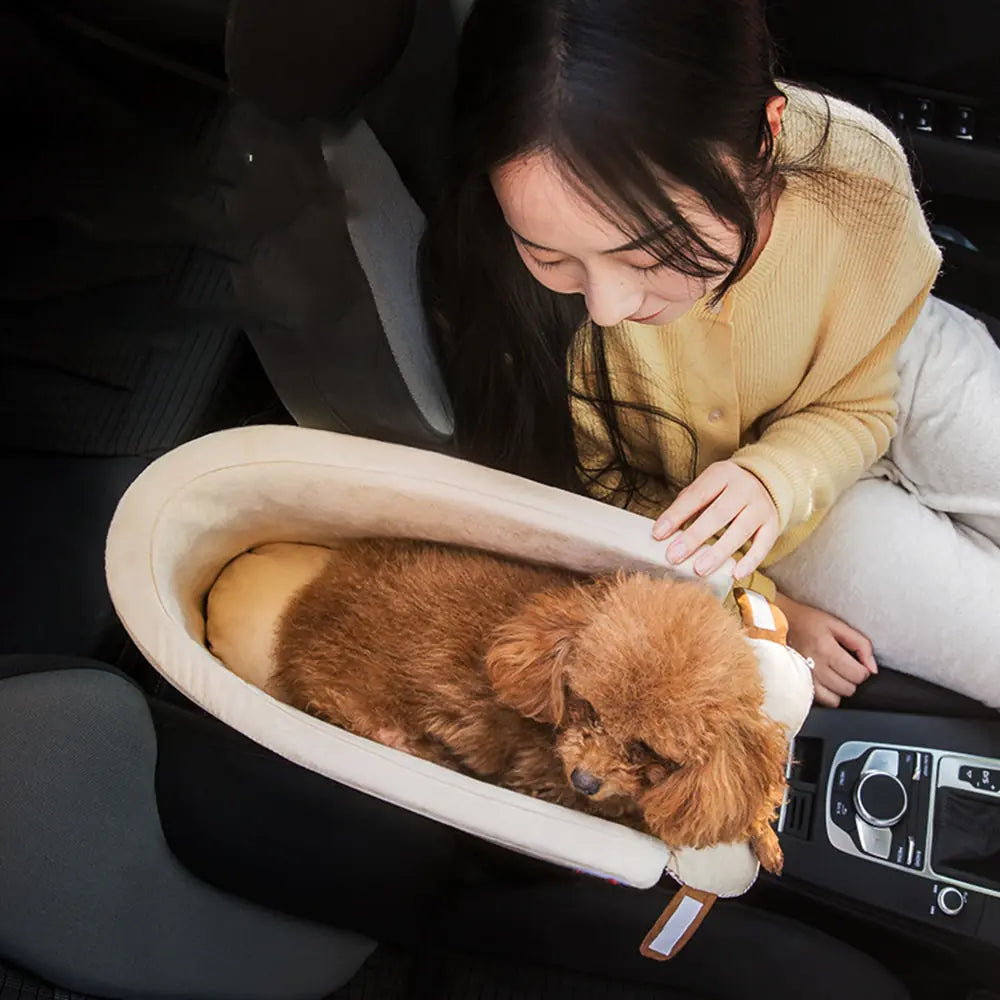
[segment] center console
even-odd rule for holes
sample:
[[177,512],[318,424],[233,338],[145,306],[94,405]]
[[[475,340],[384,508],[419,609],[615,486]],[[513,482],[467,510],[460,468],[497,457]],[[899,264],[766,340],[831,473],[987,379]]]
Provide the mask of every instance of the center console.
[[789,792],[777,825],[785,854],[785,875],[829,890],[872,907],[1000,948],[1000,720],[943,719],[885,713],[815,709],[796,740],[789,775]]

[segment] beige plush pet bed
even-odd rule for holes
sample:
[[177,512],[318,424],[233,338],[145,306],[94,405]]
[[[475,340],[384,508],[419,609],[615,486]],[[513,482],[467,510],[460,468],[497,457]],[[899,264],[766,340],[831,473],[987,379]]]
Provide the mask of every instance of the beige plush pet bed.
[[[233,728],[288,759],[339,782],[523,853],[643,888],[656,884],[666,870],[682,883],[722,897],[743,894],[755,880],[758,863],[745,843],[671,852],[661,842],[627,828],[472,779],[347,733],[284,705],[227,670],[205,647],[204,597],[224,566],[249,548],[283,540],[333,546],[345,538],[372,536],[411,537],[465,545],[590,573],[625,568],[666,574],[665,544],[653,542],[648,520],[615,508],[436,454],[332,433],[292,427],[253,427],[217,433],[181,447],[154,462],[124,494],[109,531],[106,558],[108,584],[118,615],[143,654],[184,695]],[[780,643],[748,638],[756,647],[767,694],[764,708],[793,735],[801,725],[812,701],[812,682],[806,661]],[[708,581],[720,597],[727,591],[725,577]]]

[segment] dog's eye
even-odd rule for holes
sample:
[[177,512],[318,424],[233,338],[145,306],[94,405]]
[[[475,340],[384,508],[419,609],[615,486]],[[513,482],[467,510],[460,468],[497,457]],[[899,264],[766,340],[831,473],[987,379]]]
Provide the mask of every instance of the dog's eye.
[[629,745],[628,751],[633,760],[645,762],[651,766],[663,768],[668,773],[672,773],[680,768],[681,764],[669,758],[665,758],[658,754],[644,741],[635,741]]
[[648,744],[641,740],[639,741],[633,741],[628,747],[628,751],[631,757],[639,759],[646,758],[658,759],[658,755],[652,749]]

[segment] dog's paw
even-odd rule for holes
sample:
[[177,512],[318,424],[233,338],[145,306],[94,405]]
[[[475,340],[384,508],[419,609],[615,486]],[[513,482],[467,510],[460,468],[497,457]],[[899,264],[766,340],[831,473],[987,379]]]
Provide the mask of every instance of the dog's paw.
[[769,872],[776,875],[780,875],[783,868],[783,854],[777,834],[772,827],[768,824],[752,838],[751,845],[762,867]]

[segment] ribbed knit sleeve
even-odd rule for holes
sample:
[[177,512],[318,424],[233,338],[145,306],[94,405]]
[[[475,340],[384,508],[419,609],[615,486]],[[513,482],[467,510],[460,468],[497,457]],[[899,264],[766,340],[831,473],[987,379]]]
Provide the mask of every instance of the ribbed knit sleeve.
[[[853,234],[852,256],[832,274],[830,291],[824,297],[828,321],[820,327],[804,378],[789,399],[761,421],[759,439],[736,450],[733,461],[762,480],[778,510],[781,530],[800,525],[828,509],[887,449],[896,429],[896,355],[932,289],[941,256],[932,239],[915,192],[906,173],[906,189],[873,190],[868,197],[892,203],[881,207],[876,221],[866,221],[861,212],[859,226],[871,231]],[[766,356],[759,357],[759,370],[742,372],[749,387],[774,377]],[[796,309],[794,294],[772,305],[772,311]]]

